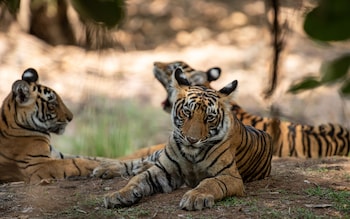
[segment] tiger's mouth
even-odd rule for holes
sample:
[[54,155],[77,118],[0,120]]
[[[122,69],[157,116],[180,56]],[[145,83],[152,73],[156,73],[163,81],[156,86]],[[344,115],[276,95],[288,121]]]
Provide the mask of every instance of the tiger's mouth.
[[[153,70],[154,75],[156,78],[162,85],[167,92],[168,92],[168,90],[167,88],[170,82],[164,78],[166,78],[170,76],[166,76],[166,74],[162,71],[156,67],[154,67]],[[161,105],[164,111],[165,110],[166,112],[170,112],[172,107],[171,103],[169,99],[169,94],[167,94],[167,96],[164,101],[161,102]]]
[[67,123],[62,123],[64,124],[60,124],[56,126],[49,129],[50,132],[55,134],[59,135],[63,134],[67,125]]
[[172,111],[171,110],[171,106],[172,107],[168,97],[167,96],[165,100],[161,102],[161,105],[163,109],[164,110],[168,112]]

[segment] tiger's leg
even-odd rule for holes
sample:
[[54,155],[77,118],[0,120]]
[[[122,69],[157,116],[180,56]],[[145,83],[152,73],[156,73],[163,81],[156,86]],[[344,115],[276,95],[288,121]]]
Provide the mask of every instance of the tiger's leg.
[[21,167],[22,171],[26,178],[29,183],[36,183],[43,179],[62,179],[72,177],[82,177],[91,176],[92,172],[100,163],[100,161],[80,158],[76,158],[74,159],[45,159],[39,160],[29,166],[25,166]]
[[116,192],[108,194],[104,197],[104,204],[106,208],[115,208],[119,207],[130,206],[140,201],[142,197],[148,196],[159,192],[163,192],[165,193],[170,192],[180,187],[183,183],[182,177],[176,177],[168,175],[165,171],[156,165],[154,165],[149,169],[141,173],[132,178],[125,187]]
[[121,177],[134,176],[150,168],[155,163],[147,161],[143,159],[135,159],[137,160],[123,161],[116,160],[112,161],[102,161],[100,165],[94,169],[92,175],[95,177],[106,179],[110,179],[116,177]]
[[245,193],[243,182],[240,176],[222,175],[212,178],[207,178],[200,182],[200,184],[195,188],[185,193],[181,200],[179,205],[181,209],[190,210],[201,210],[205,208],[210,208],[214,205],[215,201],[223,199],[223,198],[228,197],[235,195],[239,196],[243,196]]
[[155,162],[159,159],[159,157],[163,150],[159,150],[154,152],[150,155],[146,157],[132,160],[122,161],[117,160],[109,161],[105,161],[101,162],[101,165],[96,168],[93,172],[93,176],[105,179],[108,179],[116,177],[125,176],[133,176],[145,171],[146,170],[153,166]]

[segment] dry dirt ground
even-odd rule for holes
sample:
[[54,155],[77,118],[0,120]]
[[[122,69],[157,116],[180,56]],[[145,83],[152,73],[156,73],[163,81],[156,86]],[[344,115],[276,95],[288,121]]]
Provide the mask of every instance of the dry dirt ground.
[[277,158],[273,160],[273,169],[270,177],[264,180],[246,183],[247,196],[226,199],[216,204],[213,208],[194,212],[182,210],[178,208],[179,201],[188,188],[184,187],[169,194],[157,194],[143,199],[137,204],[131,207],[118,209],[107,209],[103,207],[103,194],[119,189],[126,184],[127,179],[117,178],[109,180],[95,179],[74,179],[57,181],[44,185],[25,185],[21,183],[4,184],[0,186],[0,218],[234,218],[329,218],[350,218],[350,158],[339,158],[308,160],[289,158]]

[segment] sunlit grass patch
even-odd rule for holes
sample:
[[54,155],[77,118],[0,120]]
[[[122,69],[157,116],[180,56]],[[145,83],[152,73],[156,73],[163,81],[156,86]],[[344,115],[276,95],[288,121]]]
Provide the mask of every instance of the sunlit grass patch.
[[248,199],[244,199],[240,197],[237,197],[234,196],[223,199],[217,203],[226,207],[240,206],[242,205],[249,206],[251,207],[256,205],[255,201],[253,200]]
[[145,106],[132,100],[111,99],[101,98],[90,98],[89,102],[84,106],[74,112],[74,118],[67,128],[66,133],[62,136],[54,136],[53,145],[66,153],[93,156],[99,156],[115,158],[130,153],[139,148],[165,142],[170,131],[170,116],[159,108],[149,106]]
[[324,188],[317,186],[317,187],[306,189],[305,192],[310,196],[316,196],[322,199],[326,199],[332,202],[333,207],[339,211],[348,212],[350,213],[350,192],[348,191],[341,191],[333,190],[328,188]]

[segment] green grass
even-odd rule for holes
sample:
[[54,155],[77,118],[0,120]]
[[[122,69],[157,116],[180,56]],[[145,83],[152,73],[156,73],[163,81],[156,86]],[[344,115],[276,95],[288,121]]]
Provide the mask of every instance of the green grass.
[[350,182],[350,174],[345,173],[344,176],[346,182]]
[[312,219],[316,218],[320,218],[320,217],[315,215],[311,210],[306,208],[299,207],[297,208],[293,211],[293,215],[295,215],[298,217],[296,218]]
[[310,188],[305,190],[306,194],[310,196],[317,196],[323,199],[326,199],[331,201],[333,205],[334,208],[340,211],[350,213],[350,192],[348,191],[338,191],[327,188],[317,187],[313,187],[315,188]]
[[53,141],[53,145],[61,151],[65,153],[93,156],[98,156],[115,158],[132,152],[139,148],[161,143],[165,143],[170,130],[170,116],[161,109],[145,105],[132,100],[111,99],[101,98],[90,98],[89,102],[85,106],[73,111],[74,115],[74,119],[68,126],[63,136],[54,136]]
[[131,207],[133,208],[121,208],[116,210],[120,217],[121,216],[123,217],[121,218],[125,218],[136,219],[142,217],[152,218],[151,217],[151,211],[143,208],[135,207]]
[[227,207],[245,206],[254,207],[256,206],[255,200],[251,200],[242,198],[243,197],[237,197],[234,196],[223,199],[223,200],[218,202],[217,204],[220,205]]

